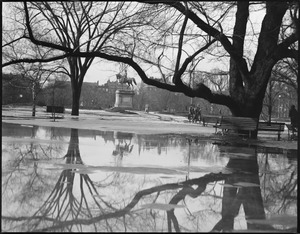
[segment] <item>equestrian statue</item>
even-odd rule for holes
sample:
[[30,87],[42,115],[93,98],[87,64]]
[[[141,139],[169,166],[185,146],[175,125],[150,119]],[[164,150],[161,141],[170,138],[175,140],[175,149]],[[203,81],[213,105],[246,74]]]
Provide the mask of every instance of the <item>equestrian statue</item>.
[[132,89],[134,86],[133,87],[134,83],[136,86],[137,84],[134,78],[127,78],[127,76],[126,75],[122,76],[120,73],[116,74],[116,77],[120,84],[121,83],[122,85],[127,83],[129,89],[132,85]]

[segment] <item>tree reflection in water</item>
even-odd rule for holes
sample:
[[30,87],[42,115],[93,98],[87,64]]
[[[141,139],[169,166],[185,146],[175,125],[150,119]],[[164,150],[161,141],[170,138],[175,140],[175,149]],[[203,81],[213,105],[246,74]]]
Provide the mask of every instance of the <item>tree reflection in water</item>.
[[[165,183],[145,189],[141,189],[127,201],[123,199],[123,194],[119,194],[119,202],[107,197],[101,197],[100,191],[111,185],[104,179],[99,182],[92,181],[88,173],[88,168],[84,165],[80,154],[78,130],[72,129],[67,153],[64,157],[66,164],[69,168],[62,171],[51,193],[36,212],[32,216],[10,217],[2,217],[3,220],[9,221],[22,222],[22,230],[27,231],[121,231],[148,231],[151,227],[148,211],[155,223],[158,212],[141,208],[141,203],[152,203],[158,201],[163,195],[168,194],[166,203],[176,205],[185,204],[187,211],[193,206],[192,200],[203,199],[211,183],[219,183],[223,187],[222,206],[219,219],[211,230],[217,232],[234,230],[234,220],[240,212],[241,207],[243,207],[248,230],[275,230],[272,225],[251,223],[251,219],[266,219],[263,197],[260,185],[260,177],[257,150],[251,147],[251,151],[246,158],[230,157],[226,167],[228,173],[210,173],[197,178],[188,178],[184,181],[177,183]],[[183,220],[175,214],[176,209],[170,209],[166,211],[167,217],[167,229],[163,231],[173,232],[173,227],[176,232],[185,231],[189,228]],[[294,175],[289,180],[291,186],[277,188],[283,195],[283,190],[288,190],[290,194],[296,184]],[[188,212],[187,216],[193,217],[196,215]],[[74,193],[79,187],[79,193]],[[205,222],[199,225],[205,226]],[[107,178],[111,176],[108,173]]]
[[[72,169],[63,170],[53,190],[40,209],[36,212],[32,218],[32,221],[38,217],[42,217],[45,222],[42,226],[48,226],[46,227],[38,227],[38,223],[32,226],[34,231],[50,231],[54,230],[65,231],[74,231],[73,226],[76,231],[82,231],[82,225],[77,223],[77,220],[84,220],[84,218],[92,218],[95,204],[99,211],[103,210],[103,205],[101,205],[97,199],[98,192],[88,175],[84,173],[76,173],[76,168],[85,168],[83,167],[75,167]],[[71,129],[70,141],[67,153],[64,157],[66,160],[66,164],[83,165],[79,149],[79,144],[78,129]],[[78,199],[74,194],[75,175],[79,175],[80,192],[80,196]],[[94,204],[92,208],[90,207],[92,203],[89,199],[93,200]],[[111,207],[113,207],[109,204],[103,204]],[[87,190],[90,194],[85,194]],[[68,222],[67,226],[64,224]],[[67,220],[73,220],[70,222]]]

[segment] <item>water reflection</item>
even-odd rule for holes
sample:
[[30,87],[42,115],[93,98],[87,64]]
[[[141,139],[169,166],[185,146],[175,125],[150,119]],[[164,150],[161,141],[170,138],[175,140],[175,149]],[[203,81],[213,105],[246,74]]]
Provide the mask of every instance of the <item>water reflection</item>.
[[167,135],[139,135],[115,132],[102,132],[82,130],[34,127],[3,124],[2,129],[3,137],[2,152],[2,231],[69,231],[114,232],[121,231],[136,232],[155,231],[198,232],[244,230],[290,231],[296,230],[297,178],[297,165],[294,155],[296,151],[278,152],[267,148],[237,147],[218,145],[189,136]]
[[120,156],[119,157],[121,161],[123,157],[125,155],[127,155],[132,152],[133,148],[134,145],[131,142],[133,135],[132,133],[128,133],[116,132],[114,134],[114,139],[118,141],[117,145],[116,143],[115,146],[115,150],[113,150],[112,155],[116,156]]

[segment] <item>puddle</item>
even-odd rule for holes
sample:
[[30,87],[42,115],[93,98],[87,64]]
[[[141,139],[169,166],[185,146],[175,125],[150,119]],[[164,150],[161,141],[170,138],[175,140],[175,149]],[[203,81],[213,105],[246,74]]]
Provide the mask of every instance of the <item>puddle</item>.
[[147,135],[107,131],[101,131],[43,127],[2,123],[2,231],[25,232],[51,231],[68,232],[163,232],[179,231],[183,232],[238,231],[286,231],[297,230],[297,151],[275,149],[271,148],[239,146],[222,146],[201,138],[191,141],[194,136],[169,134],[155,135]]

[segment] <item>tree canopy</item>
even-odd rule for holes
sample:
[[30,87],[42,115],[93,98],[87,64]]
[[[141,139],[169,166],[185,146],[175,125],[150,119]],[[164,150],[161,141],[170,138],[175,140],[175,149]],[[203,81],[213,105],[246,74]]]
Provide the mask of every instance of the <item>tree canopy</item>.
[[[235,116],[246,116],[258,118],[261,112],[263,100],[273,67],[280,61],[287,58],[298,62],[299,19],[299,3],[295,1],[252,2],[248,1],[226,2],[196,2],[158,1],[138,2],[103,2],[98,7],[84,3],[69,3],[69,7],[77,10],[86,21],[84,25],[86,31],[82,32],[81,39],[74,45],[68,37],[76,27],[77,21],[74,17],[74,24],[68,21],[62,21],[67,23],[55,26],[51,25],[51,20],[45,17],[45,10],[57,12],[56,17],[64,18],[62,9],[52,9],[51,3],[45,8],[40,8],[47,3],[23,3],[23,8],[25,27],[23,37],[40,46],[56,49],[58,51],[56,56],[43,60],[45,62],[59,59],[76,57],[85,58],[92,58],[96,57],[110,61],[125,63],[135,70],[144,83],[175,92],[180,92],[190,97],[204,98],[210,102],[227,106]],[[190,71],[201,70],[201,59],[211,57],[211,63],[224,58],[227,63],[229,74],[229,94],[216,92],[204,82],[196,82],[193,87],[187,78]],[[83,50],[82,48],[103,35],[108,35],[93,49]],[[7,66],[21,61],[25,62],[36,62],[42,60],[24,58],[6,62],[1,66]],[[64,40],[53,40],[53,34],[59,34],[62,27],[68,29]],[[259,12],[263,14],[262,21],[255,24],[251,21],[251,15]],[[112,21],[108,13],[109,26],[105,27],[104,12],[111,13],[114,8],[116,12]],[[95,17],[86,13],[88,7],[95,10]],[[153,72],[150,68],[154,69],[162,75],[153,79]],[[44,25],[45,30],[37,30],[40,25]],[[116,25],[115,30],[108,31]],[[104,28],[105,34],[100,30]]]

